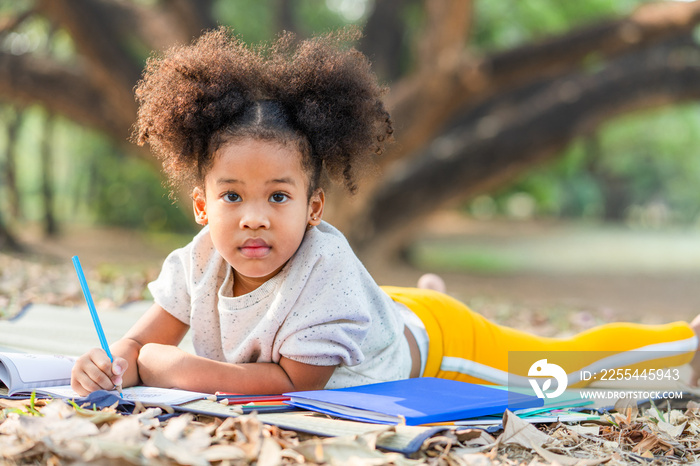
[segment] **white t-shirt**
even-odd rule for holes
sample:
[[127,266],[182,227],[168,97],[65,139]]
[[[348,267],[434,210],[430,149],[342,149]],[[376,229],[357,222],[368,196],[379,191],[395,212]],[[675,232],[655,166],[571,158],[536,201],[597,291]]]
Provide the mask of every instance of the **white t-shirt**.
[[281,357],[312,365],[338,365],[325,388],[336,388],[408,378],[411,367],[410,351],[403,334],[404,324],[397,304],[379,287],[353,252],[343,235],[328,223],[323,222],[318,226],[308,230],[298,250],[278,274],[250,293],[233,298],[233,276],[231,267],[215,249],[206,226],[186,247],[171,252],[165,261],[159,278],[148,285],[156,303],[179,320],[190,326],[196,354],[215,360],[232,363],[279,362]]

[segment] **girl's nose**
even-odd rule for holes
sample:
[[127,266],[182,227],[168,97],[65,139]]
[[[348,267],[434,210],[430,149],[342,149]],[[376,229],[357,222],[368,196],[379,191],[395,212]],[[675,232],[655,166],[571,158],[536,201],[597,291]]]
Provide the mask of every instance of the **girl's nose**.
[[243,214],[240,221],[240,229],[252,229],[254,230],[263,228],[264,229],[269,228],[269,218],[263,210],[254,208],[247,208]]

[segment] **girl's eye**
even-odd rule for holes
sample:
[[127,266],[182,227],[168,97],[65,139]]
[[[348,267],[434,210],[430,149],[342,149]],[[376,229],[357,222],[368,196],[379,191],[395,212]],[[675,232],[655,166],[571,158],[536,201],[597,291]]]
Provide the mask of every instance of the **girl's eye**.
[[239,202],[241,199],[239,195],[235,193],[231,192],[227,193],[223,196],[223,197],[225,201],[230,203]]
[[289,197],[285,194],[281,193],[275,193],[271,195],[270,200],[271,202],[276,203],[281,203],[287,200],[288,198]]

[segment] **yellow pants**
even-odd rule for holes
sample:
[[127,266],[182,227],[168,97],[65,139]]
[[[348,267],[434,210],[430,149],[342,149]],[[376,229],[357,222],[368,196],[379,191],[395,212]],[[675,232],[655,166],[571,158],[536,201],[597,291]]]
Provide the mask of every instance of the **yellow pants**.
[[[641,370],[679,366],[691,360],[698,344],[694,332],[686,322],[678,322],[662,325],[645,325],[629,323],[616,323],[599,326],[567,338],[555,338],[541,337],[493,323],[450,296],[430,290],[398,287],[382,287],[393,300],[405,305],[418,316],[426,328],[429,342],[427,359],[423,376],[444,378],[474,383],[486,383],[508,385],[509,377],[524,380],[534,362],[548,357],[570,374],[597,367],[606,369],[629,368]],[[585,379],[571,381],[573,386],[581,386],[587,383]]]

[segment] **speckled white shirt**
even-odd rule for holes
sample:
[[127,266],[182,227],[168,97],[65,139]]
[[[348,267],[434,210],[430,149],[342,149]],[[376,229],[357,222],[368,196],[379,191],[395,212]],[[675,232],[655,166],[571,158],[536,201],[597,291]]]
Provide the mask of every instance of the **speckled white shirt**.
[[310,365],[338,365],[325,388],[337,388],[406,378],[410,375],[411,361],[409,348],[403,333],[404,323],[397,304],[379,287],[353,252],[343,235],[328,223],[324,222],[308,230],[298,250],[278,274],[251,293],[233,298],[233,274],[230,266],[215,249],[206,226],[187,246],[171,253],[165,261],[160,276],[148,286],[156,303],[179,320],[190,326],[195,350],[198,355],[228,363],[279,362],[281,356]]

